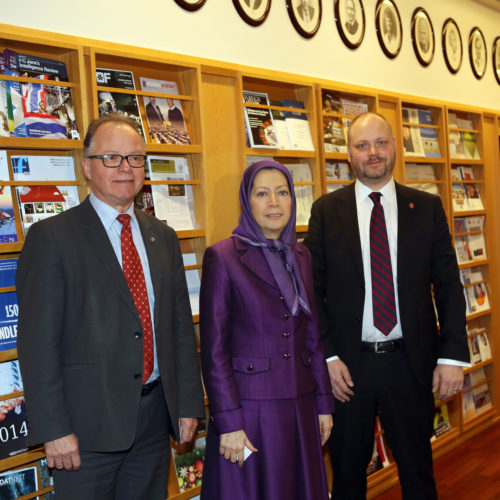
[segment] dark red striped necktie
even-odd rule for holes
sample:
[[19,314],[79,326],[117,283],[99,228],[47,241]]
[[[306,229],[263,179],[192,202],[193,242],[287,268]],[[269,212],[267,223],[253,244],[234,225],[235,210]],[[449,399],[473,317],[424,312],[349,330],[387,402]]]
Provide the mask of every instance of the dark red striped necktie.
[[388,335],[397,323],[394,288],[394,283],[384,210],[380,201],[382,194],[378,192],[373,192],[369,195],[374,204],[372,211],[370,222],[370,247],[371,269],[374,326],[384,334]]

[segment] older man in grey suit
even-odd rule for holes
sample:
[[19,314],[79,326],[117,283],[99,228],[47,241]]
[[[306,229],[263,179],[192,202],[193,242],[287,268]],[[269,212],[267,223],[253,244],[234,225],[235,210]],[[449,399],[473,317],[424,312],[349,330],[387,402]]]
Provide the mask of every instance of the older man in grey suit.
[[48,464],[53,467],[57,497],[61,499],[154,499],[163,500],[166,496],[170,433],[183,443],[193,438],[198,419],[204,415],[201,381],[182,258],[175,232],[155,218],[134,209],[133,200],[143,186],[146,157],[144,143],[133,122],[116,113],[96,119],[90,126],[84,144],[83,170],[90,183],[92,193],[82,204],[64,213],[33,225],[27,237],[19,262],[17,278],[20,311],[18,347],[27,405],[31,444],[44,443]]

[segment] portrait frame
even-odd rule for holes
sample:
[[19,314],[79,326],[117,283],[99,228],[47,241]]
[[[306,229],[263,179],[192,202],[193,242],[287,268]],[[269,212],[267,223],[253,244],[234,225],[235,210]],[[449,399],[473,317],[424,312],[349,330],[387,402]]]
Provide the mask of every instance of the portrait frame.
[[500,36],[499,36],[497,37],[496,37],[493,43],[492,52],[492,62],[494,74],[498,84],[500,85]]
[[375,20],[377,36],[381,47],[386,56],[390,58],[394,58],[400,53],[403,37],[403,33],[401,19],[398,9],[394,0],[378,0],[375,12]]
[[473,27],[469,36],[469,59],[474,76],[478,79],[482,79],[486,71],[487,63],[487,51],[485,39],[483,33],[478,27]]
[[[335,0],[334,5],[334,16],[338,31],[341,38],[345,45],[351,49],[355,49],[360,46],[364,38],[366,25],[364,8],[362,0]],[[347,13],[348,4],[352,4],[354,8],[354,21],[350,24]]]
[[[322,0],[286,0],[286,5],[291,22],[298,33],[305,38],[312,38],[317,32],[321,23],[322,15]],[[303,4],[307,4],[306,6],[313,10],[309,12],[310,20],[306,21],[302,13],[304,8]]]
[[191,11],[195,11],[201,8],[206,2],[206,0],[175,0],[176,3],[181,7],[186,10]]
[[239,15],[246,23],[252,26],[259,26],[267,19],[271,6],[272,0],[254,0],[254,7],[250,7],[251,0],[233,0],[233,3]]
[[[452,18],[447,18],[443,24],[442,33],[442,45],[445,62],[449,70],[452,74],[456,74],[459,70],[462,64],[463,56],[463,46],[461,34],[458,26]],[[456,49],[452,46],[456,43]]]
[[417,58],[422,66],[427,67],[433,60],[435,48],[435,36],[432,22],[426,10],[421,7],[417,7],[412,14],[411,28],[412,44]]

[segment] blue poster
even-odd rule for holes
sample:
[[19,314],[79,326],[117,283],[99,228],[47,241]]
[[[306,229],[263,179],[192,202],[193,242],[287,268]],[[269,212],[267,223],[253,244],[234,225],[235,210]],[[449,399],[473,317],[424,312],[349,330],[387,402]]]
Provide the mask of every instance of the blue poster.
[[15,349],[17,345],[17,335],[18,309],[17,296],[16,292],[0,293],[0,351]]
[[0,288],[9,287],[15,286],[15,277],[17,269],[18,260],[16,257],[11,259],[0,259]]

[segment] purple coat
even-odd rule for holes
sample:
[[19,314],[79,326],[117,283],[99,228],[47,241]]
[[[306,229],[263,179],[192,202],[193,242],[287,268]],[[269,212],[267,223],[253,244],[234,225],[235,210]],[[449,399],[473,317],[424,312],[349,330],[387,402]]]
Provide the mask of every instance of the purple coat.
[[302,312],[296,317],[291,317],[260,247],[249,245],[236,238],[228,238],[208,248],[204,255],[200,299],[200,321],[203,374],[211,409],[211,420],[215,433],[219,434],[246,428],[240,399],[263,400],[294,398],[307,394],[315,394],[318,415],[333,413],[334,405],[331,386],[323,351],[319,339],[309,251],[301,244],[296,245],[296,257],[312,311],[312,319]]

